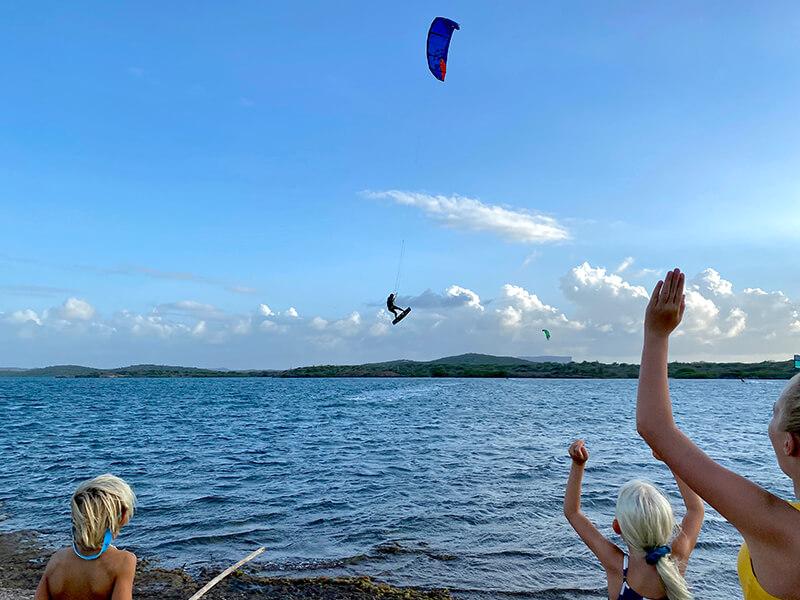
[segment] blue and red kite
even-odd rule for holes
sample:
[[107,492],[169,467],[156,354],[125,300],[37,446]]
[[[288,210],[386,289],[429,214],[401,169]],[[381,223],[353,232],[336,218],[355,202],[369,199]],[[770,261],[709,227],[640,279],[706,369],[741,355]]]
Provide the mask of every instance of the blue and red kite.
[[428,65],[431,72],[438,80],[444,82],[446,71],[446,64],[451,37],[454,30],[460,29],[459,23],[443,17],[438,17],[433,20],[428,33],[427,44],[427,53]]

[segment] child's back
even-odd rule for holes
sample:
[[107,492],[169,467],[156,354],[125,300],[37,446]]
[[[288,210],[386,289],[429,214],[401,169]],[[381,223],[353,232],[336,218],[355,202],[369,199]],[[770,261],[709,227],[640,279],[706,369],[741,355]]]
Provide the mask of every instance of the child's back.
[[[36,600],[130,600],[132,596],[132,587],[136,566],[136,558],[133,553],[117,549],[111,546],[101,556],[93,560],[87,560],[78,556],[72,547],[66,547],[59,550],[52,556],[47,566],[43,580],[47,590],[37,590]],[[42,595],[39,591],[44,591],[48,595]]]
[[106,474],[80,484],[72,498],[71,507],[73,530],[73,545],[59,550],[51,558],[36,591],[35,600],[131,600],[137,559],[133,553],[117,549],[110,544],[122,526],[129,522],[135,503],[135,496],[130,488],[122,479]]

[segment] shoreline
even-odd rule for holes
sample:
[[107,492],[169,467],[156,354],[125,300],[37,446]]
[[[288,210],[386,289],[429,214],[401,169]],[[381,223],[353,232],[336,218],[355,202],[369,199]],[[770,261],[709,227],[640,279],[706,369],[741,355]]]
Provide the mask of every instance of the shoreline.
[[[521,358],[475,354],[467,354],[430,361],[399,360],[357,365],[326,365],[308,366],[279,370],[220,370],[191,367],[147,364],[108,369],[102,369],[73,365],[63,365],[29,369],[0,368],[0,377],[17,378],[52,377],[70,379],[195,378],[367,378],[403,377],[418,378],[452,378],[577,379],[637,379],[640,365],[633,363],[603,363],[596,361],[575,362],[569,357],[539,357],[553,360],[529,360]],[[669,362],[668,376],[675,379],[750,380],[789,379],[798,371],[792,360],[780,361],[763,361],[756,363],[728,362]]]
[[[259,577],[253,574],[258,568],[246,565],[225,578],[204,595],[203,599],[214,600],[246,599],[251,600],[343,600],[454,600],[448,589],[401,588],[387,585],[366,576],[342,578],[317,577],[313,578]],[[0,600],[31,600],[52,551],[39,541],[39,535],[34,530],[0,534]],[[138,600],[186,600],[227,567],[205,567],[194,577],[182,569],[169,570],[150,566],[148,559],[138,558],[132,596]]]

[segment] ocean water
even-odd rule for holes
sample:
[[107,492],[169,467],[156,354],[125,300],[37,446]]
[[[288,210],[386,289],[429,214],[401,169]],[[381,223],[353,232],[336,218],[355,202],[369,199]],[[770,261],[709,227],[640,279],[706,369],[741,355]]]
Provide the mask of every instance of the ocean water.
[[[79,481],[108,471],[127,479],[139,497],[138,511],[115,543],[165,567],[231,564],[263,544],[268,549],[254,563],[265,575],[320,576],[366,574],[392,584],[450,588],[457,596],[489,599],[537,597],[568,599],[605,597],[603,568],[568,525],[562,513],[563,493],[570,465],[566,447],[581,436],[591,451],[583,486],[583,510],[605,534],[622,543],[611,531],[617,489],[626,481],[642,476],[660,485],[670,497],[679,519],[684,509],[667,467],[653,459],[634,429],[636,380],[309,379],[38,379],[0,378],[0,531],[40,530],[54,546],[70,543],[69,497]],[[784,381],[675,381],[670,382],[677,423],[713,458],[785,498],[791,498],[791,483],[779,470],[765,431]],[[714,511],[707,507],[706,520],[686,575],[698,598],[721,599],[741,598],[734,564],[741,537]]]

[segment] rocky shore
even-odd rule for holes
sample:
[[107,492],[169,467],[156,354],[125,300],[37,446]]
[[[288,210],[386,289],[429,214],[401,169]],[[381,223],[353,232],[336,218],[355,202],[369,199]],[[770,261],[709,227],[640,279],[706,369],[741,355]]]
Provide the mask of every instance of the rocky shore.
[[[237,599],[260,600],[441,600],[453,600],[448,590],[426,590],[388,586],[365,577],[347,578],[265,578],[254,575],[254,568],[245,565],[242,570],[232,573],[203,596],[204,600],[232,600]],[[40,544],[35,533],[25,531],[0,535],[0,600],[31,600],[38,582],[51,553]],[[139,560],[133,595],[135,600],[186,600],[226,567],[207,568],[194,577],[179,569],[171,570],[149,567],[147,560]]]

